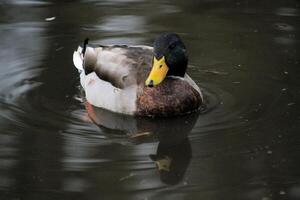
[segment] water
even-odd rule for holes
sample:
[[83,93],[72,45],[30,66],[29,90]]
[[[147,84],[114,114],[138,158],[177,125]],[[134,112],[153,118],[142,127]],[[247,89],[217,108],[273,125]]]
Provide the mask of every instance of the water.
[[[0,71],[0,200],[31,199],[181,199],[300,199],[300,175],[299,171],[300,141],[300,83],[299,28],[300,4],[297,0],[257,1],[206,0],[202,1],[173,1],[127,0],[101,1],[91,0],[73,1],[1,0],[0,32],[1,36]],[[167,31],[177,32],[181,35],[189,51],[190,63],[188,72],[203,90],[207,108],[201,113],[180,118],[151,120],[120,116],[94,108],[82,102],[78,75],[72,64],[72,51],[88,36],[92,43],[114,44],[152,44],[156,35]],[[97,121],[98,125],[90,122],[85,110]],[[158,168],[164,168],[170,171],[159,172]]]

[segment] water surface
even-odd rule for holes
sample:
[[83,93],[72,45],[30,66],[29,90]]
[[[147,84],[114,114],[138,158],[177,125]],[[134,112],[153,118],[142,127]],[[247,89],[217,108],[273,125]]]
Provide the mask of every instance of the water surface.
[[[300,68],[299,38],[300,4],[297,0],[259,1],[234,1],[230,0],[176,1],[125,0],[103,1],[89,0],[75,1],[1,0],[0,32],[1,36],[0,66],[0,199],[8,200],[19,199],[37,200],[44,199],[227,199],[300,199],[300,135]],[[143,44],[150,45],[158,34],[171,31],[180,34],[188,49],[190,61],[188,72],[202,89],[205,97],[206,108],[203,112],[179,118],[158,120],[134,118],[118,115],[94,108],[82,101],[78,74],[72,63],[72,52],[88,36],[92,43],[111,44]],[[93,119],[98,125],[91,122],[87,110]]]

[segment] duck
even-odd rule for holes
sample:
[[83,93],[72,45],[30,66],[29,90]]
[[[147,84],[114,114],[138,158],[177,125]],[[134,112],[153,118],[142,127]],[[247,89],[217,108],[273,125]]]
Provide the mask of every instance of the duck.
[[84,40],[83,45],[78,47],[73,54],[73,62],[79,73],[80,78],[80,82],[85,94],[85,100],[94,106],[117,113],[134,116],[159,117],[166,117],[179,116],[198,111],[203,103],[203,96],[199,87],[186,72],[188,64],[188,57],[186,48],[182,40],[178,34],[174,33],[165,33],[158,36],[154,42],[153,47],[144,45],[94,45],[88,43],[88,39]]

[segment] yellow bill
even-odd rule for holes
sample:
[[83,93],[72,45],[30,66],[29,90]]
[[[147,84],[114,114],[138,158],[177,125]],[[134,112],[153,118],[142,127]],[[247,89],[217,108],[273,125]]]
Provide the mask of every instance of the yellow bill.
[[158,61],[154,55],[154,57],[153,66],[151,71],[146,81],[145,82],[146,86],[152,87],[157,85],[161,83],[164,79],[166,76],[169,69],[165,61],[165,57],[164,56],[160,59]]

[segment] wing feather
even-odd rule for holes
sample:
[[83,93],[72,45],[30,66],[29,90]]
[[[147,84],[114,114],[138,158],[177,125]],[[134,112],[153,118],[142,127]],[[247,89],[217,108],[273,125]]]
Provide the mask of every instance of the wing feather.
[[83,64],[86,74],[93,72],[95,72],[100,79],[106,81],[110,83],[114,86],[122,89],[129,86],[133,84],[139,84],[139,77],[141,72],[148,68],[151,69],[152,47],[144,46],[131,46],[120,45],[116,46],[104,46],[93,48],[88,46],[83,60]]

